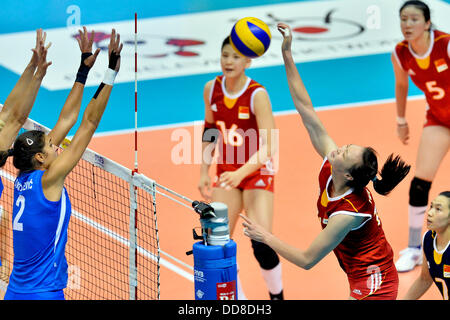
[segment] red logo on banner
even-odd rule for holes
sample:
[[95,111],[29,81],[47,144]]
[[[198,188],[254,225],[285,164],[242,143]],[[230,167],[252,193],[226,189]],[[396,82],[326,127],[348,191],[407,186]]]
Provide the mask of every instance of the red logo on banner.
[[218,283],[216,284],[217,300],[236,300],[236,281],[235,280],[228,282]]

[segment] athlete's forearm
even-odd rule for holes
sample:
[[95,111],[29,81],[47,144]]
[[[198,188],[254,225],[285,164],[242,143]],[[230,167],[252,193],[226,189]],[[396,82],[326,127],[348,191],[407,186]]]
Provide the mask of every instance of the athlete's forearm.
[[283,241],[267,231],[263,242],[272,248],[276,252],[281,256],[290,262],[302,268],[303,269],[308,270],[314,266],[312,259],[309,258],[304,251],[297,248]]
[[18,120],[23,124],[28,117],[36,98],[42,82],[43,78],[37,75],[34,75],[28,85],[26,90],[21,93],[21,98],[18,103],[16,109],[15,107],[12,113],[14,118]]
[[21,99],[17,101],[16,106],[10,109],[10,113],[9,118],[5,123],[4,129],[2,131],[2,141],[0,141],[0,149],[3,150],[10,147],[14,141],[16,137],[18,132],[23,125],[27,119],[33,105],[35,101],[42,79],[38,77],[34,76],[32,80],[25,91],[21,94]]
[[8,96],[4,103],[1,119],[5,121],[9,120],[9,117],[12,113],[14,105],[15,107],[23,97],[32,81],[34,77],[33,76],[36,69],[36,66],[30,62],[27,66],[14,87]]
[[408,85],[400,84],[396,84],[395,89],[396,103],[397,117],[405,118],[406,114],[406,108],[408,92]]
[[416,300],[420,298],[429,288],[432,284],[432,281],[430,281],[420,276],[414,281],[414,282],[406,294],[402,299],[403,300]]
[[214,153],[216,144],[213,142],[204,142],[203,140],[202,145],[202,151],[201,166],[200,170],[201,174],[208,174],[211,165],[214,157]]
[[82,99],[84,90],[84,85],[79,82],[75,82],[64,104],[59,117],[57,123],[54,128],[53,133],[54,144],[59,145],[64,139],[68,133],[75,124],[78,118],[81,106]]
[[278,130],[274,128],[272,129],[259,129],[259,136],[261,143],[259,148],[248,160],[243,166],[238,169],[242,172],[242,176],[246,177],[247,176],[264,166],[271,160],[278,150]]
[[268,152],[269,148],[267,145],[263,145],[260,149],[251,156],[245,164],[238,169],[243,177],[246,177],[257,170],[264,166],[272,157],[272,152]]
[[293,59],[291,51],[283,51],[283,58],[289,87],[294,104],[298,112],[303,116],[304,110],[313,110],[312,102],[306,89]]

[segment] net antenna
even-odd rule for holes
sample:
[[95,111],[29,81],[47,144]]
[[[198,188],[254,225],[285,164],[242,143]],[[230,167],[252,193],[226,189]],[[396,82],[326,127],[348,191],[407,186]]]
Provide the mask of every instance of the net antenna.
[[[137,294],[138,277],[137,274],[137,259],[136,261],[137,253],[137,230],[138,220],[137,222],[138,215],[136,198],[137,200],[137,189],[131,182],[130,187],[131,201],[132,205],[130,207],[130,225],[129,233],[130,237],[129,258],[129,282],[130,300],[134,300],[138,299]],[[138,120],[137,109],[138,104],[137,101],[137,12],[134,15],[134,29],[135,68],[135,80],[134,103],[135,130],[134,131],[134,168],[132,172],[133,177],[138,171],[138,145],[137,118]]]

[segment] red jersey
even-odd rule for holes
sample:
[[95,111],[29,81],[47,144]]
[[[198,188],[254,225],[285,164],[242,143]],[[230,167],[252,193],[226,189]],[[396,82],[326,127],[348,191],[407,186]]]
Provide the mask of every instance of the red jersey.
[[346,193],[338,197],[332,198],[328,195],[328,189],[332,176],[332,166],[325,157],[319,176],[319,186],[320,194],[317,203],[318,215],[323,230],[327,225],[329,218],[335,215],[342,214],[357,216],[366,217],[360,226],[350,231],[343,240],[334,250],[336,256],[340,265],[350,279],[364,278],[375,272],[383,272],[394,265],[393,260],[393,252],[391,247],[387,241],[379,219],[371,193],[367,188],[359,195],[353,193],[353,189],[349,189]]
[[418,56],[411,48],[406,40],[397,44],[394,51],[394,55],[402,69],[408,73],[414,83],[420,90],[424,92],[430,111],[435,118],[439,119],[445,124],[450,123],[450,34],[445,33],[434,29],[430,34],[431,41],[428,51],[422,56]]
[[[253,100],[256,93],[261,90],[266,90],[263,86],[252,79],[248,78],[244,87],[239,93],[232,95],[227,92],[225,86],[225,78],[223,75],[216,77],[210,93],[210,107],[213,113],[214,121],[217,128],[221,133],[218,143],[219,151],[218,166],[220,171],[234,171],[246,163],[253,154],[259,149],[260,143],[260,134],[254,112]],[[254,174],[258,173],[256,170]]]

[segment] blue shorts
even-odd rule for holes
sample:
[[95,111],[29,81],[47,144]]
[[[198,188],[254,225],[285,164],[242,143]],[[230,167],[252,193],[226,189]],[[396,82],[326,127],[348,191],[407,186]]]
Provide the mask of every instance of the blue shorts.
[[32,293],[17,293],[10,291],[12,290],[7,289],[6,294],[5,292],[4,300],[65,300],[64,293],[62,289],[60,290],[44,292]]

